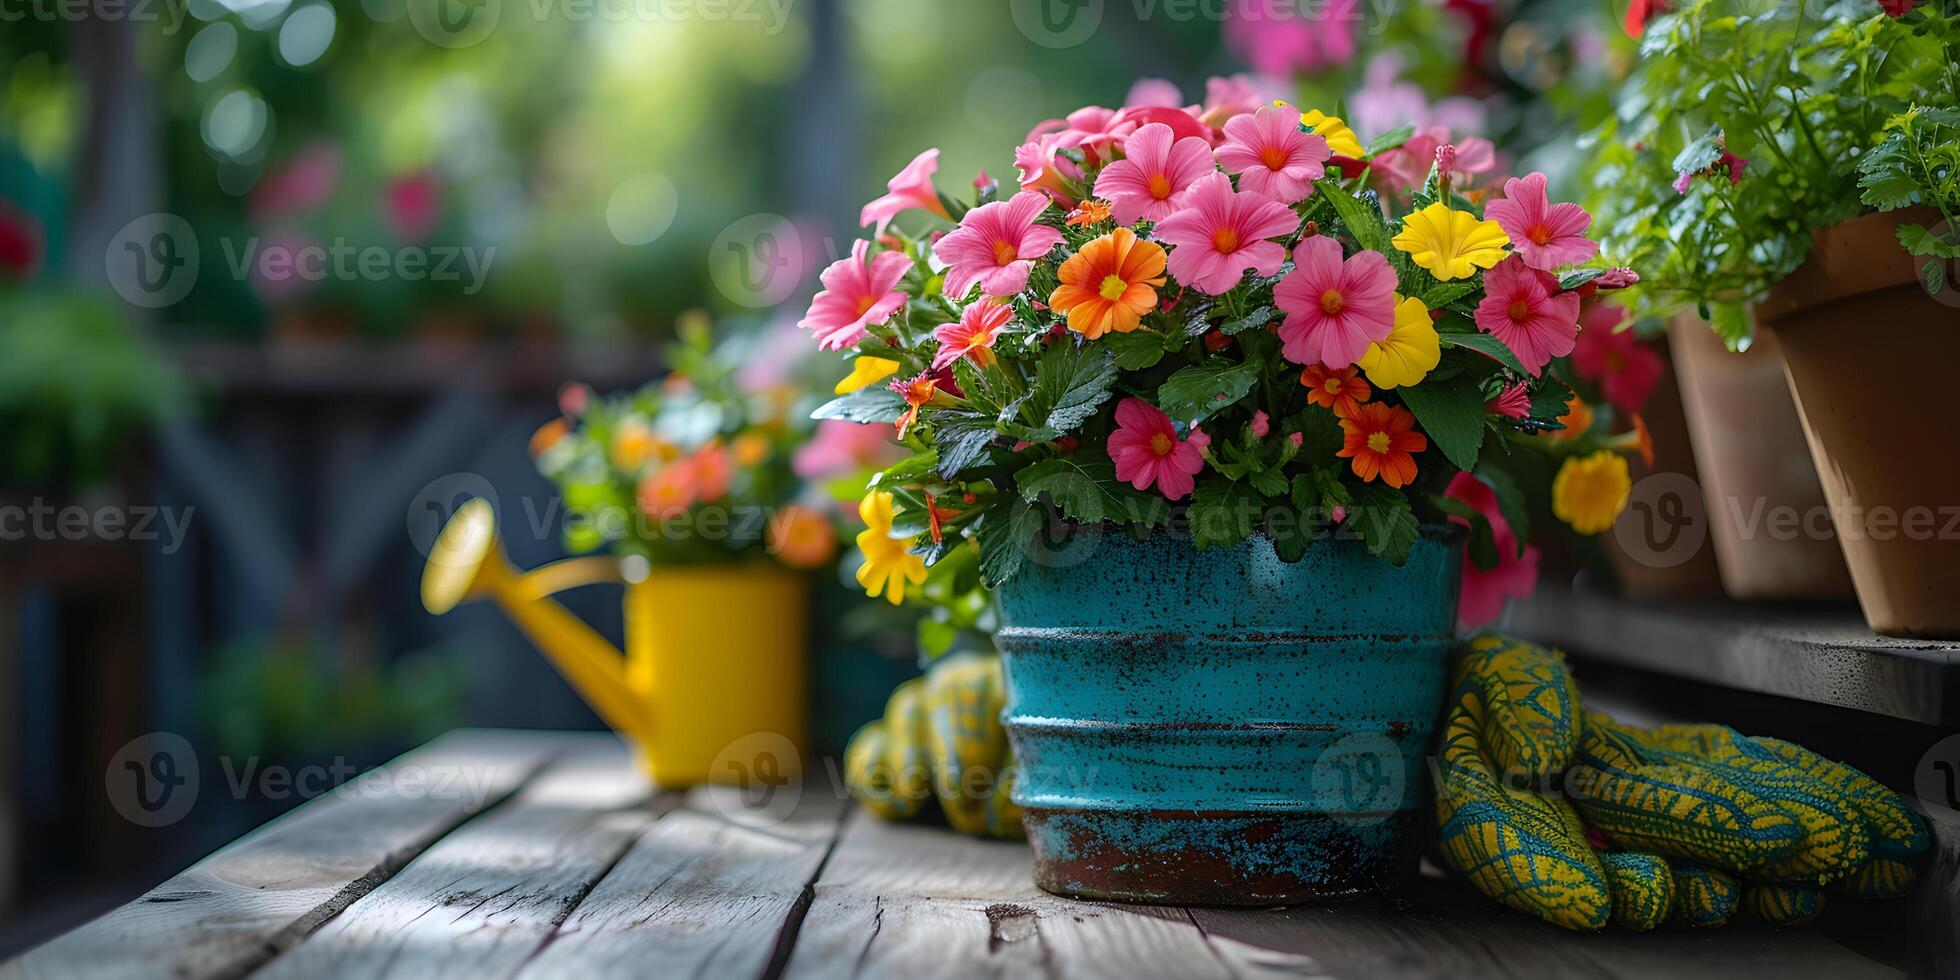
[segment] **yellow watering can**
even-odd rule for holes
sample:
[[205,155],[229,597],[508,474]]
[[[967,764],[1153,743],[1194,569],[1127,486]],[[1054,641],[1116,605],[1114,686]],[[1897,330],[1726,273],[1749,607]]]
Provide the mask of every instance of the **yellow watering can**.
[[[476,497],[463,504],[445,525],[429,554],[421,587],[423,604],[431,614],[442,615],[464,601],[492,598],[600,715],[636,749],[648,774],[663,788],[715,781],[750,786],[757,780],[776,782],[798,776],[806,728],[808,584],[806,577],[776,566],[648,567],[644,561],[597,556],[556,561],[526,573],[513,568],[498,544],[490,502]],[[550,596],[573,587],[611,583],[624,584],[625,654]]]

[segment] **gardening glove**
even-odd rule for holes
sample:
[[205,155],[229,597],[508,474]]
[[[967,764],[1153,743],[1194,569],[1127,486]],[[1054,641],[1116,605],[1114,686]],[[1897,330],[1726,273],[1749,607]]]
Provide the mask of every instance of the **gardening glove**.
[[914,819],[936,809],[956,831],[981,836],[1018,839],[1023,835],[1020,809],[1011,802],[1015,768],[1000,717],[1005,701],[1005,684],[997,655],[957,654],[934,662],[923,677],[905,682],[893,692],[883,718],[865,725],[848,743],[844,761],[845,781],[855,799],[874,815],[893,820]]
[[1877,899],[1903,895],[1916,879],[1918,862],[1930,849],[1930,835],[1923,820],[1901,798],[1858,771],[1779,739],[1744,736],[1725,726],[1691,725],[1644,730],[1622,725],[1597,712],[1586,712],[1570,781],[1579,815],[1611,845],[1697,863],[1743,880],[1742,908],[1779,925],[1806,921],[1822,911],[1825,887],[1854,898]]
[[[1823,909],[1822,885],[1865,899],[1901,894],[1912,882],[1916,861],[1931,845],[1924,824],[1899,798],[1857,771],[1780,740],[1747,738],[1719,726],[1675,726],[1646,732],[1583,709],[1561,653],[1507,638],[1487,634],[1472,639],[1454,675],[1436,793],[1441,858],[1499,902],[1570,929],[1652,928],[1666,921],[1701,927],[1722,925],[1739,910],[1783,926],[1810,920]],[[1573,803],[1534,792],[1567,766]],[[1588,832],[1609,849],[1593,850]]]

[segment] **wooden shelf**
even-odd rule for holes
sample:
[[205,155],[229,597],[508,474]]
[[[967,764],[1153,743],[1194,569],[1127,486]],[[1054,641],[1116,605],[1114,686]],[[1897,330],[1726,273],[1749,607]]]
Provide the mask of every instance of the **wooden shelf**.
[[1515,603],[1504,622],[1507,631],[1560,647],[1579,657],[1734,689],[1859,710],[1930,725],[1960,726],[1960,643],[1880,637],[1869,630],[1854,609],[1816,608],[1741,603],[1718,600],[1630,600],[1594,594],[1542,591],[1533,598]]

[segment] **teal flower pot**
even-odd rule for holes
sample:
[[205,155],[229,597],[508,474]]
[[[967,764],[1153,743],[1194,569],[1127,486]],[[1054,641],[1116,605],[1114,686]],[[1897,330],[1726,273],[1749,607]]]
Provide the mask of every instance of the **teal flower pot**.
[[1381,890],[1413,868],[1427,747],[1442,705],[1444,660],[1453,640],[1461,549],[1449,528],[1425,528],[1408,562],[1399,569],[1370,554],[1359,540],[1322,539],[1296,564],[1282,562],[1264,538],[1200,552],[1183,537],[1083,533],[1057,551],[1036,556],[997,592],[1004,624],[999,634],[1009,693],[1003,721],[1022,770],[1015,793],[1035,855],[1037,885],[1073,897],[1174,904],[1269,905],[1339,898]]

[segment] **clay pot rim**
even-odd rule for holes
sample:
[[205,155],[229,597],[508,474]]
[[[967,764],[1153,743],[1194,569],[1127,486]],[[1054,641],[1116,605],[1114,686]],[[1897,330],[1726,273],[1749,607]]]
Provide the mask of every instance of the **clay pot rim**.
[[1771,286],[1766,298],[1752,307],[1757,325],[1773,329],[1777,321],[1799,311],[1891,287],[1919,284],[1917,262],[1898,242],[1895,230],[1904,223],[1936,224],[1942,219],[1938,209],[1922,205],[1886,212],[1873,212],[1812,231],[1812,251],[1801,266],[1787,277]]

